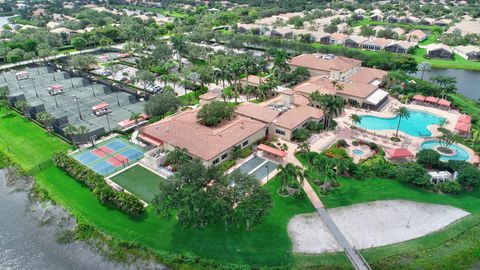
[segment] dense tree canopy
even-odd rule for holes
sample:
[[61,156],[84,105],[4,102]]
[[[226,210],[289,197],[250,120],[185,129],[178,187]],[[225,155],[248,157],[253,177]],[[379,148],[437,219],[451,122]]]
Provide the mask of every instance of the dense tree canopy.
[[203,106],[198,113],[197,116],[198,119],[207,126],[214,126],[220,123],[224,120],[229,119],[232,117],[234,110],[233,106],[225,102],[215,101],[210,103]]
[[192,160],[182,164],[171,178],[161,184],[159,193],[154,200],[153,204],[158,214],[167,215],[174,213],[182,225],[190,227],[204,227],[212,225],[229,227],[233,226],[248,229],[262,222],[263,218],[269,213],[272,203],[269,194],[262,188],[254,177],[237,172],[225,176],[217,167],[205,168],[200,160]]

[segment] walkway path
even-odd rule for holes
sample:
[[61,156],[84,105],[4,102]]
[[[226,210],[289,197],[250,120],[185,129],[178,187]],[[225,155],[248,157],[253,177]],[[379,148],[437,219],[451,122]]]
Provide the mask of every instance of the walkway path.
[[[304,181],[302,187],[304,191],[319,215],[321,219],[325,224],[335,239],[342,248],[350,261],[356,270],[371,270],[369,265],[357,249],[352,246],[332,219],[318,196],[308,181]],[[337,130],[325,133],[324,134],[324,139],[314,142],[315,147],[315,151],[320,152],[330,146],[331,137],[333,136],[338,139],[346,131],[342,130]],[[285,143],[288,147],[287,154],[287,162],[290,162],[304,169],[303,164],[294,156],[298,145],[294,143],[281,140],[281,144]]]

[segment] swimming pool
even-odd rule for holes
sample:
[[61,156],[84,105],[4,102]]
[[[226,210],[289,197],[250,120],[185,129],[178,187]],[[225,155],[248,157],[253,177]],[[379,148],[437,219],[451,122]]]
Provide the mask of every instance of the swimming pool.
[[[409,135],[417,137],[428,137],[432,135],[432,134],[427,128],[429,125],[440,124],[444,118],[438,116],[427,112],[412,110],[408,110],[410,111],[410,117],[406,119],[402,119],[400,125],[399,131],[401,131]],[[358,125],[359,127],[371,130],[396,130],[398,123],[398,116],[390,118],[385,118],[369,115],[361,116],[361,121]]]
[[254,176],[256,179],[261,180],[278,167],[278,164],[260,157],[253,157],[245,163],[243,164],[238,168],[235,170],[237,171]]
[[[440,159],[441,161],[456,160],[466,160],[470,159],[470,157],[469,153],[465,151],[462,147],[453,144],[448,147],[449,148],[455,151],[455,155],[445,155],[439,152],[441,156]],[[422,143],[421,148],[424,149],[435,149],[435,148],[440,146],[440,145],[439,141],[429,141]]]
[[363,156],[364,154],[365,153],[361,150],[357,149],[353,150],[352,153],[356,156]]

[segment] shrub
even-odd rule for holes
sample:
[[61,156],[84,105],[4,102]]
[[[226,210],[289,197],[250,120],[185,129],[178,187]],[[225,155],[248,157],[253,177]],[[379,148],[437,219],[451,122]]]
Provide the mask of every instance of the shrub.
[[397,165],[397,172],[396,176],[397,180],[401,181],[405,181],[419,186],[426,186],[430,185],[430,179],[431,179],[427,172],[425,168],[424,168],[420,165],[416,163],[403,163]]
[[300,142],[307,140],[310,135],[310,133],[307,129],[301,128],[300,129],[294,130],[292,133],[292,140]]
[[132,195],[127,193],[115,191],[111,187],[107,185],[102,176],[96,173],[85,166],[79,163],[74,159],[62,152],[59,152],[54,154],[52,158],[53,164],[63,170],[70,176],[88,187],[102,203],[112,205],[125,212],[133,216],[138,216],[144,213],[144,208],[142,202]]
[[443,182],[439,184],[438,185],[439,190],[444,193],[457,194],[461,192],[462,190],[463,189],[461,184],[455,181],[446,181],[448,182]]
[[421,165],[425,167],[430,168],[437,167],[440,162],[440,154],[436,151],[432,149],[423,149],[416,154],[416,162]]
[[337,145],[340,147],[345,147],[349,146],[347,142],[344,140],[342,139],[337,141]]

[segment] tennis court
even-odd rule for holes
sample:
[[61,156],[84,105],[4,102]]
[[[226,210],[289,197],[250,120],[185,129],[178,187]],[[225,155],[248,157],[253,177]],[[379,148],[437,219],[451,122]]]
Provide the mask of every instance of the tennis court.
[[143,167],[138,164],[110,178],[114,182],[122,187],[126,190],[134,194],[147,203],[151,203],[155,196],[158,192],[160,183],[165,180],[165,179]]
[[72,157],[99,174],[106,176],[118,171],[143,158],[145,150],[137,145],[131,143],[125,139],[116,137],[118,138],[113,138],[98,144],[98,145],[83,150],[72,155]]

